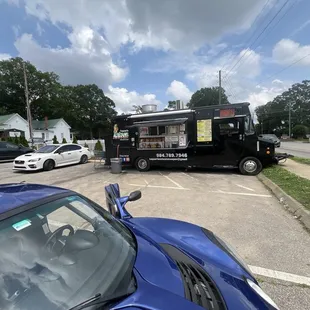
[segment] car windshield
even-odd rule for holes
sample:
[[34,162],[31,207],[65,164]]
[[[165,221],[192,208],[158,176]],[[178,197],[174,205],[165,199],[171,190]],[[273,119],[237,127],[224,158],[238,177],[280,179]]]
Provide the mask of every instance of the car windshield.
[[55,151],[59,146],[60,145],[47,145],[41,148],[37,151],[35,152],[38,153],[51,153]]
[[262,136],[269,138],[278,139],[276,135],[272,134],[265,134]]
[[110,296],[132,281],[132,270],[136,253],[136,247],[134,239],[128,229],[104,210],[99,214],[94,203],[79,195],[74,195],[55,200],[1,221],[0,226],[0,309],[21,310],[44,310],[68,309],[94,295],[100,292],[103,296]]

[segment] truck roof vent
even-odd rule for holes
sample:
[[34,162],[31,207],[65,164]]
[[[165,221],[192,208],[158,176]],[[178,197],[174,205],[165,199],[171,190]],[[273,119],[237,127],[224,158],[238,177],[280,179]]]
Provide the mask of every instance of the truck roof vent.
[[155,104],[145,104],[147,105],[142,105],[142,113],[149,113],[156,112],[157,110],[157,105]]

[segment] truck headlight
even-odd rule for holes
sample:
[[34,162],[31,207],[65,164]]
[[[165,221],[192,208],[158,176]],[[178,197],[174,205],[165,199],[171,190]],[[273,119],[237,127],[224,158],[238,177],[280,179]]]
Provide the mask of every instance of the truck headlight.
[[32,159],[27,162],[33,163],[31,162],[37,162],[41,160],[41,158],[36,158],[38,159]]
[[279,310],[278,306],[275,303],[260,287],[251,280],[250,279],[246,279],[247,282],[250,287],[263,299],[269,304],[276,309]]

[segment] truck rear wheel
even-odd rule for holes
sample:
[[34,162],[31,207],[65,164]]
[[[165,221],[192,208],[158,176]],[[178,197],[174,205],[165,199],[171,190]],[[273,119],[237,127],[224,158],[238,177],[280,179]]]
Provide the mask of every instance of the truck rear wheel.
[[239,164],[239,168],[240,172],[244,175],[249,175],[254,176],[260,173],[262,169],[262,164],[259,159],[258,159],[254,157],[247,157],[243,159],[242,159],[240,163]]
[[140,158],[137,159],[135,163],[136,169],[142,172],[146,172],[147,171],[150,169],[150,163],[148,159],[140,157]]

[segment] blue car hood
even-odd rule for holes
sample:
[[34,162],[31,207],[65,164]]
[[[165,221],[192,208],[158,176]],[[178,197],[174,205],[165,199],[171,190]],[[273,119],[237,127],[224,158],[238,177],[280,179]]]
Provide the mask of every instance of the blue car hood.
[[173,220],[152,218],[132,218],[122,221],[133,233],[136,237],[138,250],[134,270],[137,281],[137,289],[135,293],[125,300],[117,305],[114,309],[156,309],[160,310],[171,309],[185,309],[197,310],[202,308],[194,303],[185,298],[184,290],[184,286],[181,275],[175,262],[163,249],[159,244],[168,244],[177,248],[201,266],[209,275],[220,291],[227,306],[227,309],[258,309],[269,309],[249,288],[244,280],[244,276],[255,281],[252,276],[245,271],[238,263],[210,240],[206,236],[200,227],[187,223]]

